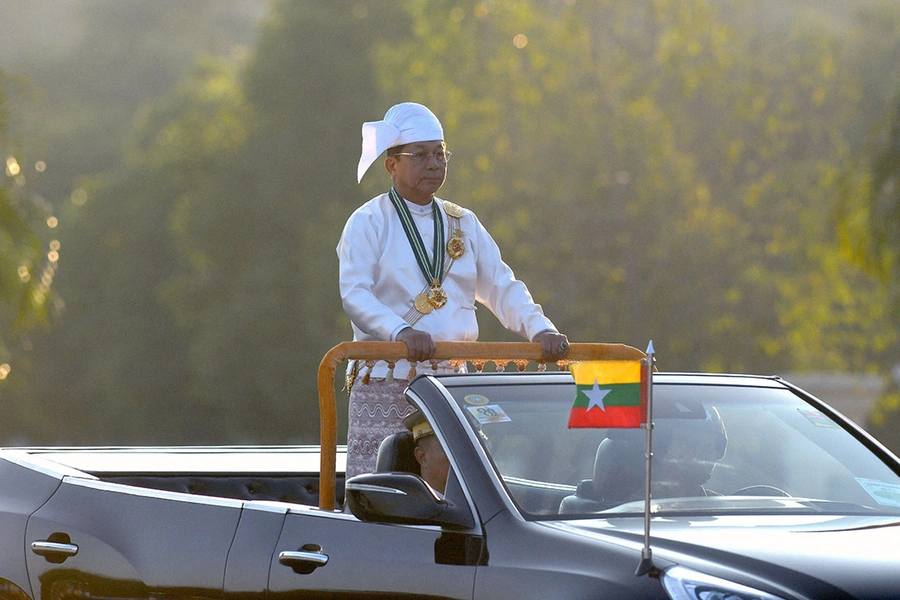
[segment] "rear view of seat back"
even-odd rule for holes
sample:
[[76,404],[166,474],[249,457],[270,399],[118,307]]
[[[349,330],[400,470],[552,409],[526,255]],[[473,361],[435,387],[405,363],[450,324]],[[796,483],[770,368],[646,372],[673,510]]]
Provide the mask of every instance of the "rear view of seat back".
[[562,499],[559,509],[559,514],[582,514],[601,511],[641,497],[645,481],[646,466],[643,429],[611,430],[598,446],[594,461],[593,478],[580,482],[575,493]]
[[421,475],[419,464],[414,455],[415,444],[412,431],[402,431],[390,435],[383,440],[379,447],[376,459],[376,472],[406,472]]
[[593,498],[611,506],[624,502],[640,498],[645,482],[645,452],[642,429],[613,431],[609,436],[601,442],[596,453],[593,476]]

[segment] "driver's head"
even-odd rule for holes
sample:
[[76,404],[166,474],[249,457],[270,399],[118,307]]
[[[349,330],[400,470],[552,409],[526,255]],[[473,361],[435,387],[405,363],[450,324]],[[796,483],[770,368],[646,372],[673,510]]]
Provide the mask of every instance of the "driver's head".
[[659,480],[673,486],[696,487],[702,486],[710,477],[717,462],[724,457],[727,444],[726,430],[718,412],[714,407],[709,407],[704,410],[704,418],[667,419],[659,422],[660,428],[659,435],[654,435],[654,466]]
[[444,494],[450,465],[443,448],[432,428],[420,411],[416,411],[404,419],[404,425],[412,431],[415,444],[414,455],[420,466],[422,478],[437,491]]

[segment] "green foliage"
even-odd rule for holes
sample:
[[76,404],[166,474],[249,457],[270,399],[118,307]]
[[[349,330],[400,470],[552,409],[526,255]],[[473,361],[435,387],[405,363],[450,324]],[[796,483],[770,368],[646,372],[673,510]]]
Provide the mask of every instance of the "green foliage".
[[[15,105],[21,131],[29,133],[29,144],[46,160],[46,172],[33,191],[60,208],[60,237],[73,252],[65,256],[57,287],[67,302],[62,325],[46,335],[34,335],[16,353],[17,387],[7,392],[0,408],[7,437],[55,442],[112,443],[222,439],[214,419],[191,408],[186,344],[169,307],[160,301],[164,284],[177,269],[177,253],[168,232],[171,206],[186,192],[186,179],[169,179],[172,168],[204,147],[208,170],[211,153],[221,140],[178,140],[185,152],[180,156],[150,156],[149,141],[141,136],[155,126],[134,118],[139,104],[167,94],[186,70],[201,49],[240,57],[233,45],[251,39],[252,28],[231,18],[246,20],[247,15],[234,7],[247,2],[193,2],[161,10],[158,5],[89,1],[70,4],[84,10],[76,25],[65,31],[70,45],[59,53],[34,47],[16,67],[27,73],[37,94]],[[218,122],[220,115],[209,113],[194,118],[208,121],[210,131],[229,127]],[[180,171],[190,179],[202,168],[191,162]],[[139,129],[126,153],[121,150],[134,127]],[[245,34],[229,31],[237,24]],[[185,104],[171,111],[189,110]]]
[[[112,439],[143,441],[149,430],[157,439],[207,441],[215,439],[218,425],[214,408],[196,404],[191,395],[190,347],[166,301],[183,258],[170,229],[177,224],[176,215],[200,193],[216,197],[226,182],[220,179],[246,137],[247,110],[236,87],[232,65],[206,59],[166,97],[138,117],[135,134],[126,150],[124,167],[108,175],[83,182],[81,202],[72,206],[66,216],[79,236],[71,245],[69,257],[67,308],[79,318],[66,320],[57,337],[73,345],[92,340],[92,352],[78,354],[73,346],[62,350],[68,362],[77,354],[78,372],[63,392],[78,399],[85,423],[97,422],[69,435],[96,437],[98,428]],[[72,407],[71,399],[58,398],[59,406]]]
[[0,69],[0,156],[3,160],[3,169],[0,173],[0,385],[4,384],[14,364],[17,370],[24,365],[12,359],[14,349],[20,345],[27,332],[36,326],[49,324],[55,298],[51,288],[58,261],[58,242],[50,241],[50,251],[46,250],[40,234],[41,225],[56,222],[51,209],[43,199],[30,193],[26,183],[33,173],[20,164],[24,154],[15,151],[19,144],[14,143],[8,124],[10,114],[8,98],[10,90],[14,88],[12,81]]
[[[897,283],[900,248],[900,136],[900,70],[895,59],[900,47],[900,17],[895,10],[884,7],[863,12],[860,18],[866,28],[858,34],[858,45],[875,46],[880,50],[874,55],[882,57],[883,65],[874,61],[860,61],[859,71],[870,72],[880,65],[879,76],[871,75],[872,83],[866,88],[862,100],[871,103],[871,96],[891,98],[875,109],[863,132],[859,153],[842,174],[840,226],[842,235],[841,239],[845,252],[871,273],[879,277],[890,289],[890,298],[896,310],[900,309],[900,288]],[[892,76],[884,77],[886,71]]]
[[[41,382],[47,399],[68,414],[82,413],[83,429],[52,431],[56,439],[113,443],[150,441],[288,442],[318,437],[315,370],[323,353],[350,332],[337,297],[335,248],[343,221],[360,200],[353,177],[361,121],[368,117],[375,90],[369,79],[374,68],[364,61],[366,30],[392,33],[392,11],[366,11],[362,3],[305,4],[286,2],[275,5],[260,35],[259,47],[246,63],[205,59],[165,97],[145,104],[125,145],[123,167],[82,182],[66,218],[77,241],[71,243],[67,320],[42,350],[59,357],[64,366],[60,375]],[[77,352],[74,347],[91,338],[91,353]]]
[[[761,13],[742,3],[662,0],[645,4],[596,2],[549,6],[545,3],[408,2],[414,35],[405,45],[383,44],[384,86],[397,96],[424,101],[444,118],[449,142],[457,155],[444,195],[473,208],[487,221],[512,265],[531,286],[549,314],[575,339],[612,339],[639,345],[654,337],[668,368],[770,371],[786,367],[865,368],[896,341],[896,331],[867,301],[842,300],[836,312],[831,295],[852,289],[878,297],[873,285],[836,257],[832,215],[836,200],[834,174],[848,155],[857,89],[842,58],[840,37],[815,23],[757,31],[738,25],[761,19]],[[874,353],[867,336],[875,331],[882,337]],[[843,325],[852,310],[854,326]]]
[[[900,48],[900,14],[890,5],[877,5],[860,13],[861,30],[857,35],[857,45],[865,47],[868,60],[860,61],[858,71],[870,74],[861,99],[865,109],[872,98],[891,97],[890,101],[868,111],[871,116],[859,152],[843,171],[840,180],[839,233],[843,253],[880,281],[876,296],[864,304],[879,310],[895,324],[900,313],[900,91],[900,69],[895,58]],[[895,369],[893,382],[879,399],[870,421],[870,429],[895,452],[900,451],[897,424],[900,419],[896,378],[896,352],[892,364],[888,363],[883,367]],[[891,328],[878,332],[872,339],[873,345],[880,346],[895,331]]]
[[865,215],[866,219],[863,232],[867,243],[860,257],[869,268],[883,279],[889,289],[890,300],[894,306],[895,315],[900,315],[900,96],[898,96],[894,113],[883,133],[879,149],[867,174],[861,196],[863,202],[856,207]]
[[217,408],[223,428],[242,439],[315,439],[318,435],[315,370],[323,353],[350,334],[337,294],[335,248],[345,216],[360,202],[352,169],[358,157],[360,123],[369,116],[376,91],[369,77],[374,68],[366,61],[367,39],[361,31],[392,31],[391,10],[366,11],[362,3],[276,3],[263,29],[258,47],[240,78],[250,114],[246,139],[229,157],[220,148],[215,157],[222,171],[206,183],[195,180],[172,215],[172,232],[186,261],[166,288],[166,300],[179,316],[189,344],[194,377],[191,387],[199,405]]
[[[19,208],[11,189],[0,187],[0,258],[0,299],[8,307],[12,308],[15,317],[14,324],[23,327],[45,319],[46,297],[32,279],[34,275],[40,276],[42,252],[42,244],[34,232],[32,224]],[[11,165],[18,166],[15,161]]]
[[[875,144],[869,134],[899,82],[900,12],[892,2],[858,13],[808,3],[660,0],[641,3],[449,0],[274,2],[248,51],[235,53],[226,41],[239,1],[219,15],[216,2],[196,3],[165,15],[150,4],[84,0],[86,36],[74,42],[80,64],[62,57],[29,65],[45,99],[26,112],[52,167],[35,190],[62,207],[59,232],[67,254],[56,285],[66,300],[65,320],[53,333],[35,337],[29,382],[2,407],[7,434],[74,443],[314,441],[318,434],[315,370],[324,351],[351,334],[338,297],[335,246],[349,212],[389,184],[384,172],[374,167],[359,187],[354,180],[362,122],[379,118],[390,105],[405,100],[425,102],[440,116],[454,159],[442,196],[475,210],[495,236],[509,262],[555,322],[576,341],[620,341],[642,347],[653,338],[663,368],[778,372],[793,369],[873,370],[889,368],[898,348],[898,325],[887,310],[890,289],[861,269],[853,257],[878,247],[867,263],[893,268],[898,262],[875,238],[890,242],[897,197],[883,194],[892,176],[861,162]],[[481,310],[482,339],[514,338]],[[877,205],[847,200],[869,197],[879,189]],[[888,169],[899,162],[885,153],[881,163]],[[62,108],[37,127],[50,106]]]
[[900,387],[895,379],[879,398],[875,408],[870,416],[867,428],[872,434],[896,454],[900,455]]

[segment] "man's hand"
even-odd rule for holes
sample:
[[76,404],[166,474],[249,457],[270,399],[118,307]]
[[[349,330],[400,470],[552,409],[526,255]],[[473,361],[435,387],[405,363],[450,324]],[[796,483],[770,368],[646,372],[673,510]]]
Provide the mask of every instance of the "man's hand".
[[431,335],[426,332],[407,327],[399,332],[396,336],[395,340],[404,342],[408,350],[408,360],[413,361],[423,361],[431,359],[434,355],[436,351],[436,347]]
[[536,335],[532,341],[541,344],[542,350],[542,360],[545,362],[555,362],[563,358],[567,355],[569,348],[569,344],[566,336],[560,333],[552,331],[545,331]]

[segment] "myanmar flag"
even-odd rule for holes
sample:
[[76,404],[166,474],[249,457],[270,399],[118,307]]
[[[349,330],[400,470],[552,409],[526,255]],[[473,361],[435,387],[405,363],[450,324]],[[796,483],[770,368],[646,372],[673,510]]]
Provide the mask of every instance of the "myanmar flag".
[[645,415],[642,376],[645,372],[643,361],[637,360],[625,361],[604,360],[574,363],[570,366],[576,385],[577,390],[568,424],[568,428],[636,428],[641,426]]

